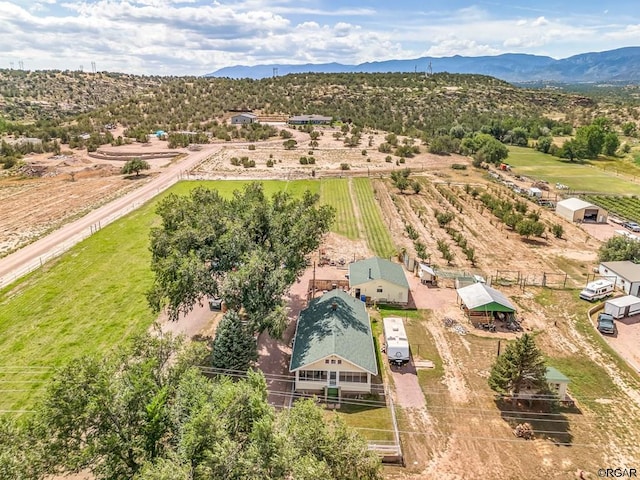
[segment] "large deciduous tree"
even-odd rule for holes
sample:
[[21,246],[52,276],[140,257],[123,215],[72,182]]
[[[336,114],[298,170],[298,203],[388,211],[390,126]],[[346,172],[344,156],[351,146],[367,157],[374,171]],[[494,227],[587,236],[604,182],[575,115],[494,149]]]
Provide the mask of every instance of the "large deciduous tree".
[[[214,478],[235,480],[308,478],[363,479],[380,479],[380,463],[375,454],[369,452],[365,441],[338,419],[325,423],[324,416],[312,400],[298,402],[289,410],[278,414],[267,402],[266,382],[262,374],[249,371],[246,378],[234,381],[224,376],[213,379],[205,377],[197,366],[204,353],[197,347],[169,337],[161,338],[148,336],[138,339],[133,347],[101,359],[85,358],[57,372],[35,416],[37,429],[27,450],[42,452],[40,457],[21,455],[19,448],[9,451],[15,458],[5,459],[0,452],[0,469],[7,465],[8,478],[42,478],[45,473],[63,474],[87,470],[98,480],[107,479],[204,480]],[[9,441],[25,447],[18,427],[0,423],[0,446]],[[34,449],[41,442],[42,448]]]
[[525,334],[518,339],[508,345],[503,354],[498,357],[491,370],[488,381],[490,388],[500,395],[508,395],[516,398],[523,387],[527,386],[544,393],[548,388],[545,376],[547,371],[542,353],[536,345],[533,336]]
[[148,162],[139,158],[133,158],[125,163],[121,170],[121,173],[126,175],[134,173],[138,176],[141,170],[148,170],[151,168]]
[[330,227],[334,214],[332,207],[317,205],[319,197],[307,191],[298,199],[285,192],[279,192],[268,198],[261,183],[250,183],[227,200],[216,191],[200,188],[195,189],[187,196],[170,195],[160,203],[157,210],[163,224],[151,232],[152,269],[155,274],[155,282],[148,294],[150,305],[157,311],[166,305],[171,319],[177,319],[179,314],[189,312],[195,304],[207,296],[220,295],[230,308],[244,311],[254,331],[268,330],[278,336],[284,326],[283,295],[305,268],[307,255],[318,247],[322,236]]
[[631,261],[635,263],[640,263],[640,243],[634,239],[621,236],[614,236],[607,240],[599,249],[599,262],[620,261]]

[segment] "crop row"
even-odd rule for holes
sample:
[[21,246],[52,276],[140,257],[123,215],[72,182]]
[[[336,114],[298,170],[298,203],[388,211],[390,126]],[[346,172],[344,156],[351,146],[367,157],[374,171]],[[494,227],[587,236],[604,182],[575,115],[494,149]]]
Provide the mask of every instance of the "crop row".
[[335,220],[332,226],[332,231],[353,240],[358,239],[359,237],[358,225],[355,217],[352,200],[349,191],[348,179],[324,179],[321,184],[321,199],[322,203],[333,207],[336,211],[336,215]]
[[353,183],[366,234],[369,247],[375,254],[381,257],[387,258],[395,254],[396,249],[393,243],[388,230],[383,220],[375,198],[373,192],[369,179],[365,178],[354,178]]
[[611,196],[594,195],[586,197],[586,200],[628,220],[634,221],[640,223],[640,198],[629,197]]

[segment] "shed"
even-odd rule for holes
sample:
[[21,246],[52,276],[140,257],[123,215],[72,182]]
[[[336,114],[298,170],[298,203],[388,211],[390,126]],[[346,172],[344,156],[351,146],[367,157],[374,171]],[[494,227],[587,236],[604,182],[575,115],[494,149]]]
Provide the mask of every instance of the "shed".
[[257,115],[254,114],[249,112],[245,112],[238,114],[231,117],[231,124],[248,124],[253,123],[257,121]]
[[604,305],[604,312],[613,316],[614,319],[618,319],[635,315],[640,313],[640,298],[632,295],[628,295],[626,296],[618,297],[606,301]]
[[419,263],[418,275],[422,284],[435,284],[437,281],[437,276],[433,268],[423,263]]
[[[560,401],[564,402],[568,400],[567,388],[570,381],[567,377],[554,367],[546,367],[545,378],[548,386],[551,392],[555,393]],[[521,389],[517,396],[518,398],[527,400],[542,399],[547,399],[546,392],[541,392],[530,384],[525,384]]]
[[540,198],[542,197],[542,190],[538,188],[534,187],[530,187],[528,191],[528,195],[533,197]]
[[349,264],[349,287],[352,294],[357,298],[365,296],[379,302],[383,302],[404,304],[408,303],[409,295],[409,285],[405,275],[404,270],[401,265],[379,257],[373,257],[368,259],[362,260]]
[[604,209],[598,206],[577,198],[570,198],[558,202],[556,206],[556,214],[572,222],[607,223],[608,212]]
[[457,294],[464,310],[470,316],[484,316],[493,318],[497,314],[504,314],[508,316],[514,314],[516,310],[515,306],[508,300],[506,296],[497,290],[482,283],[476,283],[457,289]]
[[604,262],[600,264],[598,269],[600,275],[610,281],[614,282],[615,286],[621,289],[629,295],[640,296],[640,265],[629,261],[613,261],[611,262]]
[[324,392],[325,398],[335,396],[338,400],[343,393],[359,394],[371,392],[371,378],[378,374],[375,349],[369,317],[364,303],[341,290],[336,289],[328,292],[322,296],[311,301],[306,309],[301,312],[297,322],[289,371],[295,374],[295,391]]

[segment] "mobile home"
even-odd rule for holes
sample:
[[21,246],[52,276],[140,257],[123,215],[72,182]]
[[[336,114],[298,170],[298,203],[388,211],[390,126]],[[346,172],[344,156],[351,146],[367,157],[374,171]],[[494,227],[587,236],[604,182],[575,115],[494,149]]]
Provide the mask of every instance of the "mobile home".
[[614,291],[614,286],[613,282],[604,279],[600,279],[589,283],[587,285],[580,293],[580,298],[589,301],[594,301],[602,299],[607,297],[611,295]]
[[397,317],[388,317],[383,319],[383,326],[385,341],[385,350],[390,363],[402,366],[410,361],[409,346],[402,318]]

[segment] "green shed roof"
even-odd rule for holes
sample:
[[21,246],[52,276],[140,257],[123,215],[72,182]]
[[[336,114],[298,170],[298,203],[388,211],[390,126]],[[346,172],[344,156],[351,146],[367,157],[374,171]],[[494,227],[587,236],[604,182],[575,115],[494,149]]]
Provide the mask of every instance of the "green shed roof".
[[565,383],[569,383],[569,378],[564,375],[558,370],[553,367],[547,367],[545,377],[548,382],[552,381],[555,382]]
[[508,300],[506,296],[497,290],[490,287],[482,283],[477,283],[457,289],[457,293],[463,303],[469,310],[479,312],[506,312],[511,313],[516,311],[514,305]]
[[354,262],[349,265],[349,278],[350,286],[355,286],[363,284],[369,281],[383,279],[397,285],[409,288],[409,285],[401,265],[379,257],[374,257],[367,259]]
[[374,346],[369,317],[363,302],[353,297],[341,290],[332,290],[320,297],[312,300],[307,308],[301,312],[298,319],[290,365],[290,371],[294,371],[328,356],[335,354],[369,372],[374,375],[378,373]]

